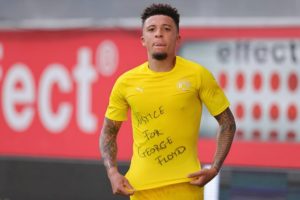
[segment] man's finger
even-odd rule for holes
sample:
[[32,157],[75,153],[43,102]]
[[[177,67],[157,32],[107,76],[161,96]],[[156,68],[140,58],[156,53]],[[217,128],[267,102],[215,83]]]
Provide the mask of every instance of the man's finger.
[[127,181],[129,180],[124,180],[123,184],[124,188],[126,191],[128,195],[132,195],[134,192],[135,191],[131,184]]
[[190,181],[190,184],[197,185],[199,180],[197,179],[193,179],[195,180]]
[[191,178],[200,176],[204,174],[205,173],[201,170],[196,172],[195,172],[188,175],[188,178]]
[[118,193],[124,195],[128,196],[133,194],[134,192],[134,190],[131,190],[129,189],[124,185],[118,189]]
[[129,189],[134,190],[133,186],[131,185],[127,179],[125,180],[124,181],[124,185]]
[[131,195],[134,194],[135,190],[127,187],[124,187],[124,189],[127,195]]
[[199,186],[203,186],[204,184],[204,179],[202,178],[197,178],[199,179],[195,179],[191,181],[190,180],[190,184]]

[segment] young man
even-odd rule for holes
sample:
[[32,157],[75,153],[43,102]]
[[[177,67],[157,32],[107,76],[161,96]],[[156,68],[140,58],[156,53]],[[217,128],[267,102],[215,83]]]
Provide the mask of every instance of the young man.
[[[125,73],[118,78],[112,90],[100,138],[100,149],[112,188],[114,194],[128,195],[133,200],[162,200],[203,199],[203,186],[217,175],[229,151],[235,132],[235,120],[229,108],[229,102],[209,71],[202,66],[176,55],[176,47],[180,40],[179,29],[179,15],[176,9],[167,4],[153,4],[145,9],[142,15],[142,34],[141,41],[143,46],[147,49],[148,61]],[[203,103],[218,122],[220,127],[217,137],[217,147],[211,169],[201,169],[197,153],[197,141]],[[134,145],[130,168],[125,176],[119,173],[116,160],[117,150],[116,138],[122,123],[127,117],[127,110],[131,109]]]

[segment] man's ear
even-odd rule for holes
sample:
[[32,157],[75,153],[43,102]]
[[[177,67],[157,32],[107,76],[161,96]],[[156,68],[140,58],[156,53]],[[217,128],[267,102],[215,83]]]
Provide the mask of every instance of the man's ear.
[[181,37],[178,33],[177,38],[176,44],[178,45],[181,41]]
[[145,46],[145,41],[143,36],[142,35],[140,39],[141,39],[142,46]]

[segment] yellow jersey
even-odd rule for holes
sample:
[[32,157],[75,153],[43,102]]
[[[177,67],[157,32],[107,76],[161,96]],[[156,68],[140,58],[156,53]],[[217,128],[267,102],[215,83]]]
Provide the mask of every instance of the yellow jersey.
[[112,90],[107,110],[105,116],[109,119],[117,121],[125,121],[127,118],[127,113],[130,108],[131,114],[133,133],[133,153],[130,166],[126,176],[133,187],[137,190],[141,190],[153,188],[171,184],[190,181],[187,175],[201,169],[200,163],[198,158],[197,143],[202,110],[202,102],[206,106],[209,112],[214,116],[219,114],[230,105],[224,93],[210,72],[201,65],[177,56],[175,66],[169,72],[154,72],[148,68],[148,62],[134,68],[125,73],[118,78]]

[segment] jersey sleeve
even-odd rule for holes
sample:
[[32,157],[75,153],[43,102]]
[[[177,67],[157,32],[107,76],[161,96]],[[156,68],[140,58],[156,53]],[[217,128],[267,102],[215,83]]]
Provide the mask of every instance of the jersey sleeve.
[[105,116],[106,118],[117,121],[123,121],[127,120],[127,115],[128,109],[129,107],[124,95],[124,87],[120,78],[115,82],[115,84],[111,92],[109,100],[109,104],[106,111]]
[[225,110],[230,104],[222,89],[220,87],[215,79],[211,73],[211,72],[204,68],[202,68],[200,75],[200,82],[199,95],[202,102],[204,103],[211,115],[215,116],[219,114]]

